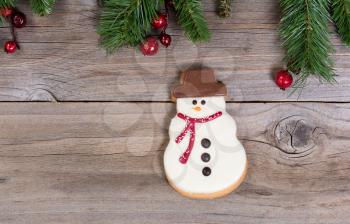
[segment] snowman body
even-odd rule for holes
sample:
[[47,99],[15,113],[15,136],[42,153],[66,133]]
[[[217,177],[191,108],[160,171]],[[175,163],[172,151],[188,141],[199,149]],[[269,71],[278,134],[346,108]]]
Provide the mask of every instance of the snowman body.
[[[245,150],[239,141],[236,136],[236,124],[232,117],[226,111],[226,104],[223,96],[214,96],[210,97],[182,98],[177,98],[177,110],[178,114],[172,119],[169,130],[170,141],[165,151],[164,160],[165,173],[170,184],[178,191],[184,195],[193,198],[214,198],[226,195],[236,188],[242,181],[245,175],[246,171],[247,160]],[[215,114],[218,115],[210,120],[202,123],[199,122],[194,124],[194,130],[184,131],[188,124],[179,113],[195,119],[199,119],[209,117]],[[181,159],[188,148],[191,137],[191,131],[194,137],[193,146],[186,162],[181,162]],[[177,141],[179,135],[184,134],[181,142]]]

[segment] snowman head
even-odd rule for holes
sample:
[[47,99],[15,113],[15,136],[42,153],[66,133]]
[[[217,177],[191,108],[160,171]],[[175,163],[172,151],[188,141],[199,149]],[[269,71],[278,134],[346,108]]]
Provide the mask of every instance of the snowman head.
[[202,118],[213,114],[219,111],[224,112],[225,110],[225,101],[224,97],[227,95],[227,91],[226,87],[223,83],[216,81],[215,75],[213,70],[208,68],[204,68],[200,69],[192,69],[182,72],[181,81],[181,85],[175,87],[172,91],[172,95],[173,99],[177,101],[177,111],[191,117],[196,118]]
[[178,98],[177,101],[177,111],[178,113],[182,113],[188,116],[195,118],[201,118],[209,116],[219,111],[224,112],[225,110],[225,100],[223,96],[213,96],[211,97],[198,97],[182,98]]

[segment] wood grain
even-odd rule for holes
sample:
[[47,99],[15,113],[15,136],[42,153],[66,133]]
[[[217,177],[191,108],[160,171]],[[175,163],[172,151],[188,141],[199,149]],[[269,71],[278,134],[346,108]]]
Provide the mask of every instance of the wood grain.
[[[292,224],[296,223],[315,224],[343,224],[349,222],[350,196],[350,119],[350,103],[308,103],[303,101],[350,102],[350,50],[342,46],[332,26],[332,40],[337,51],[333,56],[336,61],[337,86],[320,85],[313,79],[302,92],[289,96],[290,92],[278,90],[272,80],[273,73],[280,67],[283,55],[277,30],[280,13],[277,0],[235,0],[232,18],[223,20],[216,16],[216,1],[203,0],[205,13],[213,34],[211,42],[194,45],[185,39],[172,14],[169,32],[173,37],[173,44],[167,49],[162,48],[156,57],[144,57],[135,49],[123,48],[116,54],[108,56],[98,45],[98,36],[95,31],[99,12],[96,0],[59,0],[53,15],[43,18],[31,16],[29,5],[25,2],[19,6],[28,16],[28,27],[17,31],[22,50],[14,55],[0,54],[0,101],[61,101],[66,103],[0,103],[0,224],[46,224],[185,223],[229,223]],[[230,94],[228,110],[237,120],[239,137],[248,152],[249,168],[247,179],[236,192],[225,198],[211,201],[186,199],[174,192],[166,182],[162,166],[162,155],[168,141],[167,133],[170,119],[175,113],[175,106],[169,102],[170,87],[177,85],[180,71],[193,66],[209,66],[216,70],[218,78],[228,86]],[[0,44],[10,38],[8,26],[0,29]],[[254,103],[251,101],[296,101],[301,101],[296,103]],[[121,101],[87,103],[65,101]],[[146,101],[134,103],[127,101]]]
[[[182,31],[171,16],[169,32],[173,37],[173,44],[167,49],[162,48],[157,56],[145,57],[134,49],[123,48],[116,54],[109,56],[98,45],[99,36],[95,33],[99,10],[96,1],[63,0],[57,2],[54,14],[45,18],[33,17],[26,2],[19,6],[28,16],[28,27],[18,31],[18,35],[22,50],[14,55],[0,54],[0,101],[169,101],[169,88],[177,84],[180,71],[192,66],[200,65],[213,67],[217,71],[218,77],[228,86],[232,101],[306,101],[350,102],[350,50],[343,46],[333,31],[332,39],[337,51],[334,55],[338,84],[334,85],[320,85],[317,80],[311,80],[308,86],[300,93],[289,96],[290,92],[279,91],[272,79],[274,72],[280,68],[283,55],[277,30],[280,14],[278,0],[234,0],[232,18],[221,20],[216,14],[216,1],[203,0],[205,15],[209,22],[209,26],[213,34],[211,42],[195,46],[184,37]],[[0,28],[0,44],[10,37],[9,28]]]
[[237,120],[239,137],[246,149],[249,161],[248,177],[235,193],[218,200],[189,200],[174,192],[165,181],[162,166],[162,153],[168,142],[167,129],[171,118],[175,113],[175,105],[168,103],[0,103],[0,223],[12,224],[19,223],[73,224],[158,223],[283,223],[288,224],[301,223],[314,224],[331,223],[347,223],[350,217],[348,211],[350,207],[350,137],[349,104],[299,103],[260,103],[228,104],[228,110]]

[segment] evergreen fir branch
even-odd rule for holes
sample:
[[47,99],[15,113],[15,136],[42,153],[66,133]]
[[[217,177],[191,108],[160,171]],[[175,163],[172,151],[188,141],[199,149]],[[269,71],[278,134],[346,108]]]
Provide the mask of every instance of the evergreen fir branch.
[[12,7],[10,8],[15,7],[16,1],[17,0],[0,0],[0,8],[5,8]]
[[350,0],[333,0],[332,7],[332,16],[335,23],[337,27],[338,33],[340,34],[341,38],[346,45],[350,46]]
[[219,12],[219,16],[225,18],[230,16],[232,0],[219,0],[219,8],[218,6]]
[[329,15],[328,10],[329,4],[328,0],[280,0],[281,3],[282,15],[280,30],[280,34],[283,41],[282,44],[286,51],[285,60],[290,70],[299,74],[299,83],[303,83],[311,75],[316,75],[321,80],[325,80],[329,82],[334,82],[333,62],[329,55],[333,50],[329,37],[330,36],[328,28]]
[[142,42],[151,29],[151,22],[157,15],[157,11],[159,8],[159,4],[158,0],[106,0],[104,3],[103,11],[101,15],[98,28],[98,32],[101,36],[101,45],[109,52],[113,52],[124,45],[135,46]]
[[184,30],[187,37],[194,42],[203,41],[208,41],[210,38],[210,34],[207,23],[203,15],[201,1],[199,0],[174,0],[175,10],[176,10],[179,23]]
[[33,12],[41,16],[45,16],[51,13],[53,9],[55,2],[55,0],[30,0],[30,2]]

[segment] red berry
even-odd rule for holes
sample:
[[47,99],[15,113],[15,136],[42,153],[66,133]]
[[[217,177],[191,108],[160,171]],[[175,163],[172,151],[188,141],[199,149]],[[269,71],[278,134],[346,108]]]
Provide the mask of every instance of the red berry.
[[11,8],[1,8],[0,11],[0,15],[4,17],[8,17],[12,15],[13,11],[13,9]]
[[157,29],[166,28],[168,24],[168,22],[167,15],[165,14],[158,13],[158,17],[153,19],[152,24],[153,28]]
[[23,28],[26,24],[26,16],[21,12],[15,12],[12,16],[11,21],[14,27],[19,28]]
[[157,53],[158,51],[159,45],[157,39],[154,37],[148,37],[144,42],[140,44],[140,49],[142,53],[146,56],[151,56]]
[[4,49],[6,53],[14,53],[17,49],[17,43],[14,41],[7,41],[4,46]]
[[277,85],[278,86],[283,90],[284,90],[292,85],[293,81],[293,78],[287,70],[282,70],[278,72],[275,78],[275,81]]
[[171,44],[171,40],[172,40],[170,35],[169,35],[164,32],[162,32],[159,37],[159,39],[162,45],[165,45],[163,46],[167,47]]

